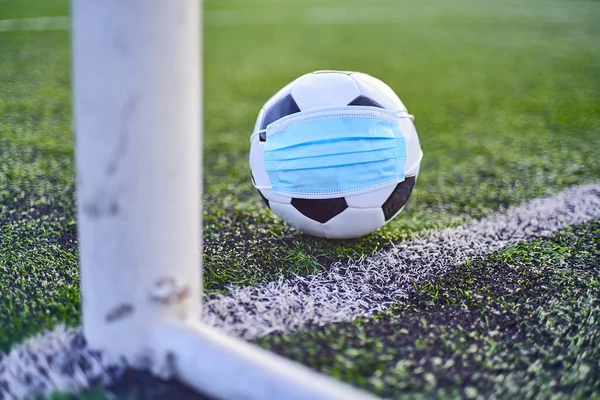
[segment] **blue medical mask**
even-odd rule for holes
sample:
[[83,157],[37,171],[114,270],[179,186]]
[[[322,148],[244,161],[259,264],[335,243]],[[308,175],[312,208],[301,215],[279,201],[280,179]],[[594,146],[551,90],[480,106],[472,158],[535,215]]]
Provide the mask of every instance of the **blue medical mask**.
[[270,189],[279,194],[301,198],[331,198],[359,194],[403,181],[406,159],[406,144],[399,125],[399,118],[413,118],[409,114],[402,112],[394,112],[374,107],[345,106],[307,111],[284,117],[267,126],[266,130],[254,133],[265,139],[264,150],[264,163],[271,182]]

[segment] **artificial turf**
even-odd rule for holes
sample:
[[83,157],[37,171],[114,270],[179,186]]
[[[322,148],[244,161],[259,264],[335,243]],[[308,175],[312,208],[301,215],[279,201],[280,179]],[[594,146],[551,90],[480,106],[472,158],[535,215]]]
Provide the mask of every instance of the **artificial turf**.
[[486,259],[469,261],[438,281],[421,284],[412,297],[373,318],[319,327],[309,327],[299,332],[290,332],[255,340],[262,346],[342,380],[355,384],[388,398],[600,398],[600,221],[564,229],[558,234],[537,241],[518,245],[492,255]]
[[29,220],[18,224],[5,224],[0,227],[0,351],[9,349],[10,345],[24,338],[54,326],[58,321],[72,325],[79,324],[79,306],[80,298],[77,267],[77,258],[70,252],[64,250],[60,235],[61,229],[58,225],[65,222],[50,221],[41,218]]
[[[253,341],[260,346],[386,398],[555,398],[592,399],[600,396],[600,237],[600,220],[564,229],[553,235],[537,241],[521,243],[477,260],[468,260],[443,278],[418,285],[414,294],[388,310],[370,318],[321,326],[308,326],[299,331],[267,336]],[[130,371],[107,388],[94,387],[77,395],[57,394],[56,399],[86,398],[90,400],[110,398],[135,399],[175,398],[200,400],[205,398],[174,381],[162,381],[144,372]]]
[[50,400],[112,400],[116,399],[125,400],[160,400],[165,399],[188,400],[217,400],[200,393],[182,384],[172,380],[162,380],[145,371],[128,370],[120,379],[108,387],[94,386],[86,390],[76,393],[57,392],[50,396]]
[[64,16],[69,14],[70,2],[63,0],[0,0],[0,19],[16,19],[42,17]]
[[[280,273],[311,273],[338,259],[359,257],[424,231],[462,223],[527,199],[555,192],[566,186],[597,180],[600,175],[600,64],[600,3],[591,1],[534,0],[526,3],[463,0],[422,4],[412,2],[378,0],[366,6],[362,1],[288,1],[209,1],[205,2],[204,73],[205,288],[210,292],[224,290],[227,284],[250,285],[273,278]],[[252,187],[247,163],[248,139],[257,113],[266,99],[289,81],[306,72],[321,69],[361,70],[382,79],[397,91],[415,117],[425,155],[414,195],[405,210],[393,223],[364,239],[353,241],[326,241],[299,235],[274,218]],[[69,32],[0,32],[0,291],[2,298],[0,309],[0,352],[38,330],[63,322],[75,324],[79,322],[71,101]],[[0,19],[60,15],[68,11],[68,1],[53,2],[0,0]],[[370,14],[362,23],[345,23],[338,15]]]
[[[355,257],[377,250],[420,231],[463,223],[466,218],[479,217],[505,206],[552,192],[561,187],[598,178],[600,170],[597,153],[600,148],[600,69],[593,59],[599,53],[597,20],[600,15],[599,3],[545,2],[512,3],[472,2],[421,4],[379,1],[369,7],[355,9],[354,14],[367,13],[389,20],[396,16],[399,23],[325,24],[292,24],[303,12],[324,15],[349,13],[360,3],[324,2],[291,3],[271,1],[267,7],[255,4],[236,11],[247,19],[272,22],[237,26],[211,26],[210,21],[226,23],[220,2],[207,2],[205,41],[205,111],[205,162],[212,167],[205,174],[207,193],[206,244],[208,288],[219,288],[228,281],[246,285],[244,275],[266,279],[282,269],[289,270],[290,253],[303,255],[295,266],[312,269],[315,261],[326,265],[328,260],[346,256]],[[316,69],[339,69],[364,71],[380,78],[397,91],[415,117],[425,155],[414,195],[403,214],[390,225],[362,240],[337,242],[318,240],[294,234],[263,209],[248,179],[247,138],[258,108],[269,95],[298,75]],[[233,276],[226,274],[234,254],[243,254],[243,259],[236,262]],[[276,20],[288,22],[284,26],[271,23]],[[233,8],[241,2],[224,2]],[[274,249],[266,254],[261,248]]]

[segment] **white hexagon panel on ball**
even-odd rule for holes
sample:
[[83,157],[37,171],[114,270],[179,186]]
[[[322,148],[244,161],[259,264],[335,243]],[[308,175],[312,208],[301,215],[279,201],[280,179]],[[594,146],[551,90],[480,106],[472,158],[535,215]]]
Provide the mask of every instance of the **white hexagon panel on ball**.
[[[380,80],[364,73],[344,71],[316,71],[300,77],[288,84],[267,101],[259,113],[252,136],[249,160],[253,183],[266,205],[289,225],[308,235],[333,239],[346,239],[364,236],[380,228],[400,213],[409,199],[416,181],[422,156],[419,140],[413,121],[404,104],[390,87]],[[327,132],[322,138],[314,130],[315,123],[334,119],[341,121],[335,133]],[[337,182],[337,176],[326,169],[331,167],[339,172],[340,190],[331,187],[331,182]],[[302,152],[292,151],[293,156],[286,158],[281,150],[302,146]],[[321,176],[326,189],[320,190]],[[310,190],[302,188],[309,181]]]

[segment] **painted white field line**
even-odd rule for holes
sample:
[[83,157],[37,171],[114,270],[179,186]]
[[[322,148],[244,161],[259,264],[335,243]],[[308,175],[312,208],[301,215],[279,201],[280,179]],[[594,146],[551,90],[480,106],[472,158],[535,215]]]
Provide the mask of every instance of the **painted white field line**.
[[117,360],[108,359],[106,355],[92,351],[87,348],[80,328],[67,328],[60,326],[51,331],[40,334],[15,347],[6,355],[0,354],[0,399],[6,400],[31,398],[33,396],[43,396],[55,391],[61,391],[76,392],[94,385],[107,385],[115,378],[122,375],[125,367]]
[[[203,25],[210,27],[231,27],[253,25],[279,25],[277,26],[322,24],[333,25],[364,25],[434,23],[439,19],[445,19],[453,15],[463,15],[466,9],[475,18],[487,15],[491,12],[488,5],[473,1],[466,4],[450,5],[442,8],[420,3],[416,9],[399,6],[390,3],[348,4],[342,3],[338,6],[316,6],[301,8],[283,8],[275,9],[267,7],[252,7],[233,9],[210,9],[203,12]],[[0,32],[15,31],[47,31],[70,30],[70,20],[68,16],[57,16],[20,19],[0,20]],[[544,17],[559,22],[577,21],[578,15],[572,15],[571,9],[567,10],[562,6],[544,7]],[[526,18],[530,15],[520,7],[505,7],[500,9],[494,8],[493,13],[496,17],[511,18]]]
[[59,16],[57,17],[43,17],[19,19],[0,20],[0,32],[23,31],[62,31],[70,29],[70,21],[69,17],[63,16]]
[[[351,265],[336,264],[326,272],[310,276],[284,279],[254,287],[229,288],[229,294],[206,297],[204,304],[204,320],[210,325],[218,327],[230,334],[245,338],[251,338],[285,330],[302,328],[308,324],[324,324],[371,315],[385,309],[414,290],[414,283],[442,276],[467,259],[479,258],[510,245],[526,240],[533,240],[549,235],[565,226],[600,219],[600,183],[569,189],[555,196],[536,200],[459,228],[449,228],[418,239],[407,241]],[[122,365],[86,348],[79,328],[58,328],[53,331],[41,334],[12,349],[9,354],[0,357],[0,398],[19,399],[58,390],[77,391],[97,383],[107,383],[124,369]]]
[[421,14],[417,16],[403,12],[401,7],[379,7],[367,6],[355,7],[312,7],[298,10],[293,13],[288,12],[258,13],[252,9],[222,10],[205,11],[204,26],[222,27],[252,25],[279,25],[283,26],[294,25],[333,24],[337,25],[380,24],[396,24],[417,19],[421,20],[427,15]]
[[[400,23],[403,19],[410,18],[405,14],[399,14],[399,8],[379,7],[312,7],[293,13],[288,12],[278,13],[257,13],[255,9],[221,10],[209,10],[204,12],[204,26],[217,27],[230,27],[252,25],[279,25],[283,26],[291,24],[300,25],[323,24],[369,24]],[[31,31],[70,31],[70,18],[66,16],[58,16],[56,17],[43,17],[0,20],[0,32]],[[414,20],[415,16],[411,16],[410,21]],[[400,15],[405,15],[401,19]]]
[[228,294],[209,297],[203,304],[203,319],[209,324],[237,336],[248,338],[304,327],[309,324],[323,325],[333,322],[350,320],[371,315],[387,308],[395,302],[414,291],[414,284],[441,276],[468,259],[480,258],[505,247],[526,240],[532,240],[551,234],[565,226],[600,218],[600,183],[569,189],[555,196],[536,200],[469,224],[463,227],[443,229],[426,237],[406,241],[351,265],[337,264],[325,272],[310,276],[298,276],[291,279],[282,279],[254,287],[231,287]]

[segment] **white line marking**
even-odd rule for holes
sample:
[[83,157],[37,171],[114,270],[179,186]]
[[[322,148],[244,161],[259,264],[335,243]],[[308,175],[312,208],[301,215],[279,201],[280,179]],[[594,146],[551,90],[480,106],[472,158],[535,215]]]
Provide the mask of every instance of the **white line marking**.
[[[333,25],[372,25],[409,23],[413,25],[421,23],[435,23],[453,16],[464,16],[465,9],[473,19],[492,14],[500,18],[525,18],[535,16],[521,7],[508,6],[510,7],[495,8],[477,1],[470,1],[463,4],[450,4],[442,8],[429,5],[425,3],[416,5],[416,7],[407,7],[387,2],[373,2],[357,4],[348,4],[342,1],[340,6],[319,6],[300,8],[270,7],[266,4],[260,7],[210,9],[203,11],[203,25],[209,27],[231,27],[253,25],[275,25],[279,26],[324,24]],[[43,17],[23,19],[0,20],[0,32],[17,31],[53,31],[70,29],[70,19],[67,15],[57,17]],[[559,5],[552,7],[546,7],[541,11],[545,18],[559,22],[577,21],[579,16],[563,6]]]
[[[398,23],[403,22],[399,16],[404,14],[399,14],[399,8],[379,7],[313,7],[299,10],[295,13],[289,12],[279,12],[259,13],[254,9],[237,9],[208,10],[204,12],[204,26],[215,27],[229,27],[253,25],[284,25],[341,24],[369,24]],[[67,31],[71,29],[69,16],[59,16],[57,17],[44,17],[0,20],[0,32],[37,31]]]
[[6,355],[0,354],[0,399],[24,399],[39,395],[49,394],[54,391],[76,392],[97,384],[107,385],[115,378],[121,375],[124,370],[124,366],[115,360],[108,359],[106,355],[91,351],[86,346],[80,328],[67,328],[60,326],[51,331],[43,333],[31,338],[24,343],[14,348]]
[[231,334],[249,339],[253,337],[299,328],[311,324],[322,325],[338,321],[345,321],[372,315],[387,308],[415,290],[413,284],[442,276],[467,259],[480,258],[500,249],[524,240],[533,240],[550,234],[565,226],[600,218],[600,183],[568,189],[555,196],[535,200],[462,227],[445,229],[424,237],[406,241],[351,265],[336,264],[325,272],[310,276],[298,276],[288,280],[281,278],[277,281],[263,284],[256,287],[230,287],[229,294],[208,297],[203,303],[203,319],[210,325],[218,327]]
[[[326,272],[310,276],[279,280],[254,287],[229,288],[229,294],[205,298],[204,306],[204,321],[233,335],[249,338],[290,329],[298,329],[310,323],[322,325],[371,315],[385,309],[414,290],[414,283],[438,277],[448,272],[467,259],[480,258],[505,247],[526,240],[533,240],[549,235],[565,226],[600,219],[600,183],[570,188],[555,196],[535,200],[462,227],[445,229],[425,237],[403,242],[392,248],[378,253],[352,265],[337,264]],[[80,390],[96,383],[106,383],[119,374],[123,366],[87,349],[79,328],[60,328],[42,334],[14,347],[8,355],[0,356],[0,398],[21,399],[28,396],[45,394],[58,390]]]
[[44,17],[21,19],[0,20],[0,32],[29,31],[64,31],[70,29],[70,21],[69,17],[63,16],[58,17]]

